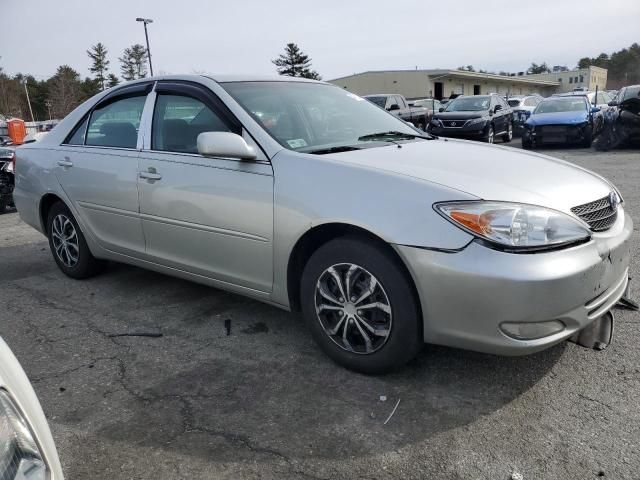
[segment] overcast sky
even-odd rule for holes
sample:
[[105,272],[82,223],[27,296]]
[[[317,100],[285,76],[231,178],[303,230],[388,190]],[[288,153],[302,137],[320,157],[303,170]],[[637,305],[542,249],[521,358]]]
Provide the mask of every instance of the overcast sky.
[[271,61],[281,52],[287,42],[295,42],[312,58],[314,67],[326,80],[367,70],[428,68],[451,68],[471,64],[477,69],[522,71],[532,62],[574,66],[580,57],[618,50],[640,40],[640,0],[535,0],[527,1],[499,0],[397,0],[393,1],[305,0],[100,0],[0,0],[0,64],[7,73],[28,72],[40,79],[50,76],[60,64],[69,64],[84,76],[88,75],[89,60],[85,52],[93,43],[102,42],[108,47],[111,71],[120,75],[118,58],[126,46],[144,42],[143,26],[134,19],[139,16],[153,18],[149,33],[155,73],[276,73]]

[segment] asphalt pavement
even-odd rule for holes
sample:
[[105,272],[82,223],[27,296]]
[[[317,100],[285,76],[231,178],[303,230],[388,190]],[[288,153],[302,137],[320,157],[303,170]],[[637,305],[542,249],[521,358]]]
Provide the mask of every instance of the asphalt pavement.
[[[417,359],[396,374],[375,377],[356,374],[336,366],[318,350],[298,316],[228,293],[129,266],[112,264],[103,275],[86,281],[70,280],[57,269],[43,236],[21,223],[16,213],[0,215],[0,333],[17,355],[34,385],[49,420],[67,479],[508,479],[517,472],[525,479],[640,479],[640,314],[616,309],[615,341],[601,353],[566,343],[529,357],[506,358],[426,345]],[[635,225],[631,272],[631,297],[640,300],[640,150],[603,153],[582,149],[544,151],[606,175],[620,188]],[[224,327],[230,320],[230,336]]]

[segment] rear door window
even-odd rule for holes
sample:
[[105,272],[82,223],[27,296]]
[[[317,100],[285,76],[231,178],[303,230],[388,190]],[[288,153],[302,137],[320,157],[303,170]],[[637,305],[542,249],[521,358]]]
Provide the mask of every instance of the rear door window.
[[146,95],[129,97],[114,101],[98,107],[92,112],[87,132],[86,145],[135,149],[137,145],[137,140],[141,117],[146,99]]

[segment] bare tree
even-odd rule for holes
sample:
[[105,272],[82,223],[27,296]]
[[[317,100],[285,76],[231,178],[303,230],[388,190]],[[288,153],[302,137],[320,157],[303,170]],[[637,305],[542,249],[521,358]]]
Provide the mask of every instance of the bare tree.
[[56,74],[49,80],[49,100],[51,104],[52,115],[56,118],[62,118],[72,111],[76,107],[80,104],[83,99],[81,87],[80,74],[67,65],[63,65],[57,68]]

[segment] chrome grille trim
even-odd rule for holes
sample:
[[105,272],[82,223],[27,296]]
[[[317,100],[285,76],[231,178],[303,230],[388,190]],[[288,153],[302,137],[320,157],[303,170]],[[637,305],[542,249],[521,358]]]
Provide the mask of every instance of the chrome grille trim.
[[609,199],[609,195],[600,199],[581,205],[571,208],[571,211],[589,225],[592,231],[604,231],[610,228],[615,222],[617,218],[617,206],[612,206]]

